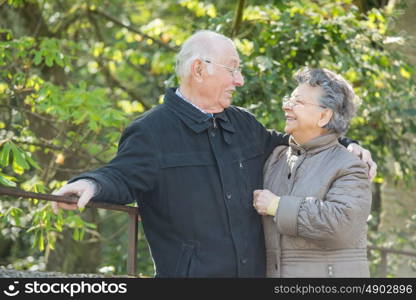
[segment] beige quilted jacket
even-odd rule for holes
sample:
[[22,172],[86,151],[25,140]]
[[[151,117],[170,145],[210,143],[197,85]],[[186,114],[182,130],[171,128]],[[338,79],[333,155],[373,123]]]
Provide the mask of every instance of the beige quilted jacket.
[[284,146],[277,147],[267,161],[265,167],[265,188],[281,197],[276,215],[263,217],[263,222],[266,241],[267,259],[267,277],[368,277],[369,273],[366,253],[367,237],[367,221],[371,205],[371,191],[366,166],[354,155],[350,153],[339,143],[335,134],[328,134],[317,138],[301,146],[296,145],[291,138],[290,147]]

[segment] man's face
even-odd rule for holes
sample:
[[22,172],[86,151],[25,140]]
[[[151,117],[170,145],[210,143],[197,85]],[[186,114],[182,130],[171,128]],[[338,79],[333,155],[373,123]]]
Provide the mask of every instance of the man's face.
[[238,54],[234,47],[228,43],[223,45],[219,51],[220,54],[209,58],[209,62],[204,62],[206,69],[212,69],[213,73],[205,72],[206,76],[203,83],[203,92],[207,98],[211,100],[212,107],[219,112],[231,105],[233,93],[235,92],[236,87],[243,86],[244,82],[244,79],[240,71],[237,70],[240,64],[240,59]]

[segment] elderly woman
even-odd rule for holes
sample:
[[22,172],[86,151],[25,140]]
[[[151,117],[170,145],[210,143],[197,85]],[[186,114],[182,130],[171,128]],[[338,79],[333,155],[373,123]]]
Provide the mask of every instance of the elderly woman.
[[298,85],[289,98],[284,99],[283,104],[286,120],[285,131],[291,135],[289,146],[278,146],[267,160],[264,169],[265,175],[264,190],[254,190],[254,207],[263,218],[267,255],[267,277],[370,277],[366,253],[367,218],[370,212],[371,200],[370,182],[367,175],[367,167],[355,156],[338,143],[338,137],[346,133],[350,120],[355,112],[353,89],[342,77],[326,69],[311,69],[305,68],[294,75]]

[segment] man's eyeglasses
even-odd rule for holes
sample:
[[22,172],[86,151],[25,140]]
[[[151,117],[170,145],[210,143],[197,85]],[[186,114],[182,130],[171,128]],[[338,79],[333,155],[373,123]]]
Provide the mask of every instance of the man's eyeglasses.
[[211,63],[222,67],[226,69],[233,77],[234,79],[238,74],[242,74],[242,70],[241,67],[234,67],[236,68],[229,67],[225,65],[217,63],[207,59],[202,60],[207,63]]
[[326,108],[325,106],[309,102],[304,101],[294,97],[290,98],[292,97],[285,96],[282,101],[282,107],[287,107],[294,108],[292,107],[303,105],[301,106],[310,105],[317,106],[322,108]]

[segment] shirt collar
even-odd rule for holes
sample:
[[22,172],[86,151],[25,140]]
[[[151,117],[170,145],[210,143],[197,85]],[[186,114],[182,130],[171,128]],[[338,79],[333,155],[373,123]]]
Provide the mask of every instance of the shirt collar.
[[197,133],[199,133],[209,128],[213,125],[212,120],[214,116],[219,122],[218,122],[223,129],[231,133],[235,132],[234,126],[230,121],[227,112],[228,108],[220,113],[216,113],[210,116],[194,105],[190,102],[177,95],[177,88],[168,88],[164,97],[164,101],[169,109],[173,112],[191,129]]
[[203,113],[211,117],[214,115],[212,113],[208,113],[206,112],[202,109],[196,105],[194,104],[182,94],[179,88],[177,88],[175,92],[176,95],[178,96],[183,100],[187,102],[199,110]]
[[170,110],[174,113],[191,129],[195,132],[199,133],[205,130],[211,126],[212,122],[208,122],[212,118],[199,110],[188,102],[184,100],[175,93],[177,88],[168,88],[164,98],[164,102]]

